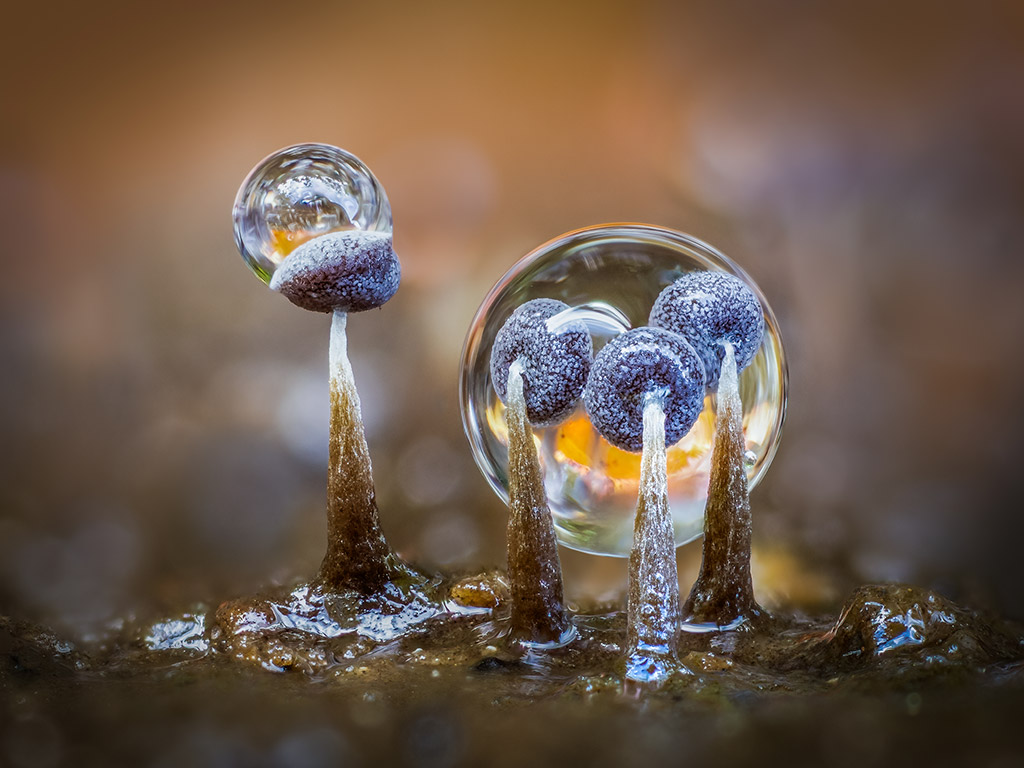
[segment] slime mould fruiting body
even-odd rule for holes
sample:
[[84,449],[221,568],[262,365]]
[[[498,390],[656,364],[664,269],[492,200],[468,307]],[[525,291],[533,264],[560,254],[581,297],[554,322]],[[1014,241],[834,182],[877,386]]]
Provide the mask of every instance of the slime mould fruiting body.
[[518,307],[498,331],[492,350],[490,368],[494,388],[500,399],[507,404],[509,375],[514,363],[520,363],[527,418],[532,426],[543,427],[559,423],[572,412],[583,390],[591,366],[592,350],[591,336],[583,323],[575,322],[556,330],[549,328],[550,319],[570,308],[564,302],[549,299],[534,299]]
[[[704,638],[738,628],[762,630],[770,626],[754,598],[750,570],[751,519],[738,373],[755,358],[765,333],[765,317],[755,292],[740,278],[713,269],[686,273],[661,290],[650,311],[649,326],[631,329],[585,303],[575,308],[553,298],[534,298],[512,309],[495,335],[488,362],[491,386],[505,407],[509,508],[507,577],[492,573],[456,582],[422,574],[395,556],[382,533],[355,381],[347,353],[347,315],[384,305],[397,291],[402,270],[392,247],[390,207],[383,189],[365,166],[345,151],[323,145],[301,145],[268,157],[244,182],[235,209],[236,239],[248,264],[269,286],[305,310],[330,313],[330,424],[327,551],[317,575],[311,582],[269,596],[228,601],[215,612],[210,646],[270,669],[322,671],[386,644],[430,646],[456,664],[472,656],[473,637],[504,645],[506,656],[487,656],[477,664],[510,669],[541,650],[556,664],[603,667],[612,659],[625,680],[660,683],[701,670],[730,668],[728,659],[710,660]],[[609,627],[600,617],[571,616],[565,604],[556,536],[534,430],[552,427],[579,413],[579,401],[593,426],[616,449],[641,453],[625,616]],[[681,606],[672,513],[668,491],[667,448],[683,439],[698,420],[709,391],[717,393],[701,572],[688,598]],[[772,641],[769,632],[738,633],[730,648],[782,668],[800,658],[824,658],[834,644],[825,635],[818,643]],[[845,613],[831,639],[849,636]],[[593,329],[607,339],[595,358]],[[622,641],[610,642],[610,631],[621,632]]]
[[584,393],[584,402],[591,421],[605,439],[617,447],[632,452],[640,451],[643,445],[644,409],[651,398],[658,400],[664,413],[665,442],[669,445],[675,444],[690,431],[702,409],[705,389],[703,365],[692,346],[679,335],[656,328],[641,327],[629,330],[608,342],[597,356]]
[[630,559],[627,610],[628,631],[627,676],[643,681],[664,679],[674,666],[676,640],[679,630],[679,587],[675,556],[675,539],[668,496],[666,444],[676,443],[692,428],[702,408],[705,388],[703,364],[689,343],[677,334],[653,328],[634,328],[610,340],[598,354],[584,393],[585,406],[594,426],[612,444],[629,451],[642,450],[640,483]]
[[757,297],[743,281],[731,275],[711,271],[690,273],[676,280],[659,294],[651,311],[649,324],[684,336],[704,361],[707,387],[717,389],[726,344],[732,345],[738,370],[743,370],[753,359],[763,340],[765,327],[764,314]]
[[[676,669],[680,614],[674,531],[667,487],[666,448],[686,436],[702,410],[708,382],[718,382],[722,349],[737,349],[744,364],[754,356],[765,324],[755,297],[738,279],[720,274],[687,274],[663,291],[652,312],[652,326],[623,331],[606,343],[595,360],[587,322],[604,315],[548,298],[533,299],[513,309],[494,338],[489,364],[492,387],[506,408],[509,501],[507,598],[495,599],[484,610],[494,611],[507,601],[509,638],[520,648],[561,647],[577,634],[565,604],[556,537],[533,430],[559,424],[575,411],[581,398],[596,429],[615,447],[642,453],[628,591],[626,667],[629,678],[660,681]],[[354,620],[357,634],[386,639],[460,607],[477,611],[396,558],[381,530],[358,395],[347,353],[347,315],[380,306],[397,292],[401,270],[392,246],[390,210],[384,190],[359,160],[337,148],[307,144],[272,155],[252,172],[240,190],[235,212],[236,239],[250,267],[276,291],[304,310],[332,313],[330,340],[330,430],[327,551],[316,579],[279,597],[227,602],[217,611],[217,624],[250,653],[254,633],[287,630],[325,638],[345,634]],[[685,607],[689,615],[718,624],[738,606],[721,607],[714,596],[742,580],[741,594],[749,593],[749,543],[749,512],[745,487],[731,481],[737,466],[742,475],[742,437],[723,427],[717,437],[711,489],[723,499],[709,499],[708,508],[717,512],[707,530],[705,563],[715,576]],[[738,423],[738,409],[723,408],[719,421],[730,428]],[[748,535],[736,547],[731,530],[737,526]]]
[[509,519],[507,539],[509,581],[511,586],[511,630],[514,637],[533,644],[561,644],[571,636],[572,628],[564,604],[561,568],[544,479],[530,425],[550,427],[570,415],[582,393],[591,366],[592,340],[584,324],[576,322],[557,329],[548,328],[550,319],[570,308],[559,300],[539,299],[525,303],[514,311],[499,330],[492,351],[490,367],[494,389],[506,406],[509,440]]
[[660,293],[651,312],[650,322],[688,338],[703,359],[708,383],[718,388],[718,405],[705,522],[702,564],[699,576],[683,608],[684,621],[699,625],[730,626],[762,621],[766,616],[754,599],[750,569],[752,523],[747,476],[743,458],[745,447],[738,375],[753,359],[764,338],[764,314],[755,293],[737,277],[723,273],[707,272],[684,275]]
[[[443,612],[442,598],[431,589],[429,580],[401,561],[390,548],[381,530],[369,452],[362,422],[360,402],[347,352],[347,315],[381,306],[397,292],[401,270],[391,242],[390,209],[382,186],[358,159],[339,149],[323,145],[302,145],[272,154],[252,171],[239,191],[235,209],[236,242],[253,271],[294,304],[306,310],[331,313],[329,356],[330,380],[330,430],[328,467],[327,550],[316,579],[282,597],[234,600],[221,606],[217,613],[218,624],[232,637],[275,628],[328,636],[341,633],[350,622],[380,626],[380,633],[399,631]],[[377,228],[362,228],[364,221]]]
[[332,312],[329,364],[330,368],[330,430],[328,484],[328,549],[318,578],[332,589],[349,589],[368,594],[378,591],[402,570],[385,540],[380,527],[370,459],[362,422],[360,404],[348,355],[346,330],[348,313],[375,308],[387,301],[397,290],[400,272],[389,234],[354,232],[324,234],[301,245],[282,264],[271,279],[271,286],[303,309]]

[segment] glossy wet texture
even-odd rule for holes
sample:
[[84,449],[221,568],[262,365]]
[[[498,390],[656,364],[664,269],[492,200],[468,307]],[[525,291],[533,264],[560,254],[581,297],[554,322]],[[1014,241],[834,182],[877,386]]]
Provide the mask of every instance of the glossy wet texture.
[[[492,384],[491,357],[500,329],[517,309],[533,299],[558,300],[572,308],[569,316],[588,327],[597,357],[632,327],[634,334],[645,325],[659,294],[681,276],[695,272],[717,271],[736,275],[750,287],[764,311],[765,339],[740,379],[745,408],[745,431],[752,457],[747,469],[752,488],[764,475],[778,447],[786,400],[787,375],[780,328],[764,295],[740,267],[707,243],[672,229],[638,224],[607,224],[570,232],[546,243],[522,258],[496,283],[479,308],[468,333],[462,355],[460,388],[463,423],[475,460],[494,492],[507,501],[508,444],[504,408]],[[621,397],[608,380],[628,379],[628,374],[594,377],[600,366],[596,360],[589,376],[609,383],[598,403],[592,396],[590,411],[581,402],[562,424],[535,430],[557,536],[561,544],[580,551],[626,558],[630,553],[639,480],[642,392]],[[696,539],[702,531],[713,428],[714,398],[708,395],[703,402],[703,416],[691,425],[682,417],[695,416],[701,405],[684,402],[666,409],[669,450],[668,482],[677,546]],[[596,410],[609,439],[602,435],[590,412]],[[621,419],[622,407],[629,408],[630,418]],[[650,359],[645,368],[665,367]],[[659,386],[670,384],[658,375]]]
[[524,380],[517,365],[513,367],[507,386],[509,437],[509,480],[510,490],[507,558],[511,588],[511,635],[529,643],[556,644],[569,637],[571,628],[564,604],[563,581],[556,539],[544,487],[543,476],[532,434],[527,421],[528,407],[524,394]]
[[750,565],[751,555],[752,516],[744,458],[745,444],[742,423],[742,406],[738,389],[736,359],[729,345],[721,369],[712,463],[705,519],[701,569],[683,609],[684,620],[691,623],[726,626],[741,622],[761,622],[765,616],[754,598]]
[[233,210],[235,242],[247,264],[258,277],[269,284],[276,271],[295,250],[312,240],[331,233],[357,231],[391,234],[391,209],[384,189],[363,162],[347,151],[327,144],[312,143],[291,146],[272,153],[251,170],[238,191]]
[[629,562],[629,582],[627,612],[627,636],[626,677],[631,680],[660,681],[677,668],[676,657],[680,613],[679,584],[671,514],[666,483],[665,415],[659,403],[655,401],[647,403],[643,415],[643,448],[640,490],[638,495],[633,546]]
[[347,352],[347,314],[337,311],[332,318],[330,349],[330,428],[327,495],[328,548],[317,579],[329,588],[353,590],[361,594],[373,594],[391,581],[402,576],[405,568],[392,553],[381,531],[370,458],[363,427],[360,402]]
[[[841,758],[844,765],[876,763],[911,748],[921,765],[983,760],[991,765],[1020,755],[1015,723],[1024,709],[1024,638],[1019,627],[966,610],[925,589],[902,586],[864,586],[849,600],[837,618],[776,617],[763,630],[680,637],[680,669],[657,690],[624,683],[621,659],[626,619],[618,608],[594,606],[573,618],[579,637],[564,648],[539,653],[507,641],[508,619],[501,575],[491,573],[458,582],[432,581],[435,593],[499,600],[495,610],[447,601],[450,609],[392,638],[302,630],[330,625],[315,617],[304,627],[254,626],[232,637],[198,610],[160,623],[132,623],[94,646],[77,647],[38,627],[0,618],[0,750],[11,765],[101,764],[107,760],[149,765],[326,765],[330,764],[517,765],[527,758],[549,763],[586,760],[592,765],[636,765],[668,759],[702,765],[724,760],[753,765]],[[272,675],[259,667],[289,671]]]

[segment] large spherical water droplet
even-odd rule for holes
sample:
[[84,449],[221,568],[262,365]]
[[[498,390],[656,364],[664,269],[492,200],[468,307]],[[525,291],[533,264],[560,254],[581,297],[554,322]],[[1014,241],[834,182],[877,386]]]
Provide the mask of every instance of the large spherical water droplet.
[[[766,327],[762,345],[740,378],[747,449],[755,459],[746,466],[751,488],[763,477],[777,449],[786,403],[787,371],[776,318],[760,290],[742,269],[712,247],[687,235],[667,229],[641,225],[603,225],[569,233],[539,247],[518,262],[490,291],[477,313],[464,345],[460,386],[463,421],[477,464],[496,493],[507,501],[507,437],[504,409],[490,381],[489,364],[492,344],[500,327],[516,307],[534,298],[557,298],[572,307],[566,320],[583,319],[592,333],[595,354],[608,340],[629,327],[645,326],[657,294],[683,274],[698,270],[720,270],[739,276],[749,285],[764,307]],[[631,547],[640,471],[640,455],[617,450],[596,432],[580,402],[566,422],[534,431],[544,472],[546,489],[559,541],[570,548],[602,555],[627,556]],[[668,482],[677,546],[702,535],[715,417],[715,397],[708,393],[704,409],[691,432],[668,450]]]
[[368,168],[354,155],[332,145],[311,143],[291,146],[273,153],[258,164],[248,175],[238,191],[233,210],[235,242],[248,265],[258,277],[268,284],[277,267],[293,250],[308,240],[328,233],[355,229],[390,233],[392,229],[391,209],[384,189]]

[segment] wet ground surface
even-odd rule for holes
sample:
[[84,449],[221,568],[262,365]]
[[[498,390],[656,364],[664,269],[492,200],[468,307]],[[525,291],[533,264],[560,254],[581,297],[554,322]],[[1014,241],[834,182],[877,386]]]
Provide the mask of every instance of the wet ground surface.
[[425,581],[370,602],[335,594],[322,600],[308,586],[159,621],[130,624],[91,647],[77,647],[39,627],[0,618],[0,764],[16,766],[104,764],[229,766],[414,765],[520,765],[527,761],[541,764],[644,765],[657,761],[692,764],[796,764],[877,765],[913,758],[914,765],[1019,765],[1024,759],[1017,726],[1024,711],[1024,635],[1019,627],[964,609],[927,590],[895,586],[863,586],[834,617],[776,617],[767,630],[683,635],[678,672],[657,690],[623,682],[624,615],[614,606],[596,607],[573,617],[579,634],[572,644],[553,650],[527,650],[506,641],[507,618],[499,573],[460,582]]

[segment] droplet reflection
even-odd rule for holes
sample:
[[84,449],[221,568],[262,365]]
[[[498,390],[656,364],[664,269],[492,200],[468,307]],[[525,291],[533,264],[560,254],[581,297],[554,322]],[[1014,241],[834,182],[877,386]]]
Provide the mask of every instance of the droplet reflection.
[[[765,341],[740,379],[747,449],[754,459],[746,466],[751,487],[762,477],[775,453],[785,408],[787,374],[777,323],[764,296],[745,272],[717,250],[687,235],[647,225],[605,225],[571,232],[542,246],[519,261],[492,289],[476,314],[463,351],[461,387],[462,420],[478,465],[496,493],[507,501],[507,436],[504,407],[490,385],[489,354],[498,330],[514,309],[532,298],[557,298],[576,310],[572,317],[586,323],[592,335],[595,353],[610,339],[628,327],[644,326],[659,291],[683,274],[698,270],[719,270],[735,274],[747,282],[761,301],[766,317]],[[581,403],[566,422],[535,432],[557,536],[562,544],[574,549],[603,555],[626,556],[630,549],[640,470],[640,455],[622,451],[611,445],[595,431]],[[708,393],[701,416],[689,434],[667,451],[668,483],[677,546],[692,540],[702,533],[715,414],[714,396]]]
[[329,233],[354,229],[390,233],[392,229],[391,209],[384,189],[366,166],[355,156],[334,146],[323,144],[300,144],[280,150],[261,161],[247,176],[238,192],[233,209],[234,231],[236,243],[247,264],[259,278],[268,283],[276,268],[295,248],[312,239]]

